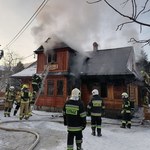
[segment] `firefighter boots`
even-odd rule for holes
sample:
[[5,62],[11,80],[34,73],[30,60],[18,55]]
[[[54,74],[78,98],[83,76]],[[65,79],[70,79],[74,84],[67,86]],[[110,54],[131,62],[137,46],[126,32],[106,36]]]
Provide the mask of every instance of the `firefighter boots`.
[[92,135],[95,136],[96,135],[95,128],[96,127],[92,127]]
[[12,115],[16,116],[17,112],[17,110],[14,110],[14,114]]
[[125,125],[121,125],[120,128],[126,128]]
[[92,135],[95,136],[96,134],[96,132],[94,131],[92,131]]
[[97,136],[100,137],[102,136],[101,131],[101,129],[97,129]]
[[130,129],[131,128],[131,124],[128,124],[127,127],[128,128]]
[[83,150],[81,144],[82,143],[77,143],[77,150]]
[[121,126],[119,127],[123,128],[126,128],[126,123],[123,122]]

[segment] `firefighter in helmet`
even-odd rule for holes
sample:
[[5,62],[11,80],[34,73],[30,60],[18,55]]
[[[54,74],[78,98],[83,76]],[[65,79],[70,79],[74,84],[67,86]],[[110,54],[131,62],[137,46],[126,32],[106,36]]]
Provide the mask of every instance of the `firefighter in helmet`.
[[122,112],[121,110],[122,118],[122,122],[121,120],[122,123],[121,128],[127,128],[125,127],[130,128],[131,128],[131,104],[128,94],[125,92],[123,92],[122,95],[122,101],[123,99],[122,108]]
[[29,104],[31,97],[31,96],[28,85],[26,84],[24,84],[21,90],[21,98],[20,109],[20,113],[19,117],[21,121],[23,118],[27,120],[29,117],[28,112],[29,114]]
[[91,115],[91,123],[92,135],[95,136],[96,134],[96,129],[97,131],[97,136],[100,136],[98,137],[102,136],[101,132],[101,128],[102,120],[101,118],[104,113],[105,106],[104,105],[103,99],[100,97],[99,92],[97,89],[93,89],[95,90],[92,90],[92,97],[87,107],[88,114]]
[[77,150],[82,150],[82,136],[83,138],[82,131],[85,129],[86,125],[86,113],[83,104],[80,99],[80,90],[76,88],[74,88],[71,93],[71,97],[67,100],[63,108],[64,125],[67,125],[68,134],[67,141],[67,150],[73,150],[74,141],[74,137],[76,141]]
[[32,77],[32,87],[34,92],[38,92],[41,86],[41,84],[42,80],[40,76],[36,74],[35,73]]
[[5,97],[4,112],[4,117],[8,116],[9,117],[10,117],[11,109],[12,109],[15,98],[16,97],[15,88],[14,86],[11,86],[6,90]]

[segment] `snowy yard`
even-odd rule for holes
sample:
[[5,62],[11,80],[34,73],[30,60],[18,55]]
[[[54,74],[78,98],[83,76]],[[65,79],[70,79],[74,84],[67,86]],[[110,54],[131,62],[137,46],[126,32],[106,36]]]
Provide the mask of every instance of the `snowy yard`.
[[[115,120],[111,119],[103,118],[102,131],[102,137],[93,136],[91,135],[91,131],[90,124],[88,123],[88,124],[86,128],[83,132],[83,146],[84,150],[138,150],[145,150],[149,149],[150,145],[150,126],[143,126],[138,123],[139,119],[136,123],[135,122],[131,129],[124,129],[120,128],[120,120]],[[36,111],[32,111],[34,112],[32,117],[27,121],[20,121],[17,123],[14,122],[10,124],[6,124],[5,127],[12,128],[25,128],[38,132],[40,135],[40,141],[35,150],[66,150],[66,139],[67,135],[66,128],[63,124],[62,121],[63,121],[62,117],[59,117],[53,118],[50,116],[54,115],[58,116],[60,114]],[[0,150],[6,150],[3,148],[1,148],[4,143],[3,144],[4,139],[6,142],[5,136],[6,134],[6,138],[8,138],[8,133],[4,134],[7,131],[0,130],[1,135],[3,135],[3,138],[0,138]],[[9,118],[4,118],[3,115],[3,111],[0,111],[1,116],[0,121],[16,120],[20,120],[17,117],[13,116]],[[10,142],[8,140],[5,144],[9,147]],[[9,134],[11,137],[12,135],[9,132]],[[88,122],[90,118],[87,118]],[[26,136],[23,133],[22,136]],[[26,150],[24,149],[18,149],[21,150]],[[3,125],[2,123],[1,126]]]

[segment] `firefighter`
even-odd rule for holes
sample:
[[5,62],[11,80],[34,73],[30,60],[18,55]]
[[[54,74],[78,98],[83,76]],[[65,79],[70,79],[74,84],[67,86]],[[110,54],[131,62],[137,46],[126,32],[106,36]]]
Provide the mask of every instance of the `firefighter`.
[[73,150],[74,140],[75,137],[76,143],[77,150],[82,150],[82,137],[83,139],[82,131],[85,129],[86,125],[86,113],[83,104],[80,99],[80,90],[76,88],[74,88],[71,93],[71,97],[67,100],[63,108],[63,111],[64,125],[67,125],[68,136],[67,139],[67,150]]
[[39,90],[40,89],[42,80],[40,76],[36,74],[35,73],[32,77],[32,85],[33,91],[37,93]]
[[87,109],[88,113],[91,117],[91,123],[92,135],[94,136],[96,135],[96,131],[97,131],[97,135],[98,137],[102,136],[101,131],[102,118],[101,118],[104,113],[105,106],[104,105],[103,99],[100,97],[99,92],[97,89],[93,89],[95,90],[92,90],[92,97],[88,105],[87,104]]
[[122,112],[121,110],[122,118],[122,122],[121,120],[122,123],[121,128],[126,128],[126,127],[130,129],[131,127],[131,104],[128,94],[125,92],[123,92],[122,95],[122,101],[123,99],[122,108]]
[[19,88],[16,93],[15,105],[14,114],[13,114],[15,117],[20,107],[21,99],[21,90]]
[[29,103],[31,96],[28,85],[24,84],[21,90],[21,98],[20,109],[20,113],[19,117],[21,121],[23,118],[27,120],[29,117],[28,113],[29,111]]
[[8,116],[9,117],[10,117],[11,109],[12,109],[15,98],[16,97],[15,88],[14,86],[11,86],[6,90],[5,97],[4,112],[4,117]]

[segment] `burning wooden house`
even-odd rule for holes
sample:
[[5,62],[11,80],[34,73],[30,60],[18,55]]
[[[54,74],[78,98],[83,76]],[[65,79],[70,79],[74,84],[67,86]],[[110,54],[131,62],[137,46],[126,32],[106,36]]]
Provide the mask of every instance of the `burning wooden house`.
[[136,69],[135,59],[133,47],[125,47],[112,49],[98,50],[98,45],[95,41],[93,44],[93,50],[82,53],[79,52],[66,45],[66,44],[61,42],[46,50],[45,52],[45,48],[42,44],[35,52],[37,55],[37,67],[36,72],[41,75],[48,67],[48,72],[43,85],[43,89],[38,98],[35,105],[42,109],[48,109],[57,111],[61,110],[67,98],[70,94],[72,89],[75,87],[79,88],[81,91],[81,97],[85,106],[89,103],[91,92],[95,87],[99,90],[100,94],[104,99],[107,113],[109,117],[110,112],[116,114],[121,108],[122,103],[121,96],[121,92],[128,92],[131,99],[134,103],[135,106],[138,106],[140,102],[139,85],[138,87],[139,76]]
[[38,106],[52,108],[57,110],[62,108],[68,96],[70,95],[72,88],[77,87],[81,90],[81,96],[83,101],[86,106],[90,99],[91,91],[95,88],[99,89],[100,94],[104,99],[106,107],[107,112],[115,112],[121,109],[122,102],[121,99],[121,93],[125,91],[129,93],[131,100],[134,102],[135,106],[139,106],[139,89],[137,83],[139,76],[136,70],[136,66],[134,56],[134,52],[133,47],[128,47],[118,48],[112,49],[98,50],[98,44],[93,42],[93,50],[91,51],[85,52],[85,55],[71,48],[63,43],[59,43],[45,53],[44,52],[44,47],[42,46],[34,52],[38,55],[37,64],[37,73],[42,73],[49,65],[49,71],[46,79],[44,82],[44,89],[41,94],[36,104]]

